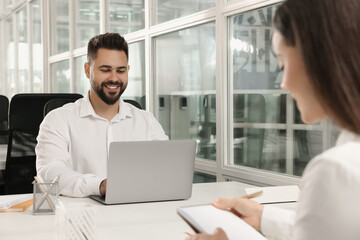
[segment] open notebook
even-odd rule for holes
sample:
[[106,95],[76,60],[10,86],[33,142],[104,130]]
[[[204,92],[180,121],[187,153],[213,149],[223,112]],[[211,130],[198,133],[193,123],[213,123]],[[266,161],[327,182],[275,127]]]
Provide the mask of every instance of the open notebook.
[[266,240],[266,238],[252,227],[245,222],[234,214],[229,211],[223,210],[218,209],[213,206],[209,204],[204,205],[198,205],[183,207],[178,208],[177,212],[193,229],[196,233],[203,233],[212,234],[217,227],[222,228],[225,232],[229,240],[247,239],[256,240]]

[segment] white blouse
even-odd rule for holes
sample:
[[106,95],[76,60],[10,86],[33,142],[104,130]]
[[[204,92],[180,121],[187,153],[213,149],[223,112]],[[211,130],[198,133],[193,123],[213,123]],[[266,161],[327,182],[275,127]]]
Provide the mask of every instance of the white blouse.
[[345,130],[343,130],[335,146],[319,155],[310,161],[304,172],[301,188],[301,192],[296,212],[265,205],[261,221],[261,228],[264,235],[270,239],[315,240],[360,240],[360,136]]
[[120,99],[119,112],[110,122],[96,114],[87,95],[83,98],[54,110],[47,114],[40,127],[39,134],[37,138],[38,143],[35,150],[37,158],[36,162],[37,174],[44,179],[52,180],[60,173],[59,190],[62,195],[77,197],[84,197],[90,195],[99,195],[99,186],[102,180],[107,179],[107,169],[108,149],[111,142],[116,141],[162,140],[169,140],[161,126],[151,113],[137,108],[130,104],[126,103]]

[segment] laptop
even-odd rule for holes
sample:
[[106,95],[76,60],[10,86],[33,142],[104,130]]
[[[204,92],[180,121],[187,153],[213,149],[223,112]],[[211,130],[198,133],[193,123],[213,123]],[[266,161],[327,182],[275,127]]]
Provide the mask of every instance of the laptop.
[[109,150],[109,159],[107,167],[107,177],[106,196],[99,196],[91,195],[90,198],[107,205],[114,204],[134,203],[160,201],[179,200],[187,199],[191,197],[196,145],[196,140],[171,140],[169,141],[144,141],[122,142],[111,142]]

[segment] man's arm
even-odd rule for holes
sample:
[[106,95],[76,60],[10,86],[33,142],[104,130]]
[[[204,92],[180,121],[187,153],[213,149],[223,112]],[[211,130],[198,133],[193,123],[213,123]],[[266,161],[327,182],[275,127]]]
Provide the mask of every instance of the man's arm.
[[96,195],[100,195],[99,187],[102,180],[104,180],[92,174],[84,174],[74,171],[72,167],[72,159],[69,151],[71,142],[68,134],[69,128],[66,121],[62,117],[60,113],[54,111],[47,114],[40,127],[39,134],[37,138],[38,143],[35,150],[37,158],[36,162],[37,174],[41,176],[44,179],[50,180],[55,178],[60,173],[59,188],[60,194],[75,197],[84,197],[92,194]]
[[155,117],[154,117],[152,113],[150,113],[151,122],[150,135],[151,140],[169,140],[168,136],[165,133],[162,127]]

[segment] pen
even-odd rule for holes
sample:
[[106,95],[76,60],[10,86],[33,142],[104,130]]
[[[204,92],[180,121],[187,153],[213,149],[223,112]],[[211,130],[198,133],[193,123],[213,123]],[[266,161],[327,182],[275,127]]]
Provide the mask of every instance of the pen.
[[43,197],[38,204],[37,208],[34,210],[36,211],[38,210],[45,199],[46,199],[49,205],[54,212],[55,212],[55,208],[52,201],[51,200],[48,196],[49,192],[49,191],[55,182],[59,179],[59,174],[53,181],[50,185],[48,190],[46,191],[45,191],[38,178],[36,177],[38,176],[34,176],[35,181],[37,182],[39,187],[41,191],[44,195]]
[[259,191],[248,195],[246,195],[240,198],[244,198],[249,199],[257,197],[262,195],[263,193],[263,191]]
[[21,212],[25,209],[21,208],[10,208],[6,209],[0,209],[0,212]]

